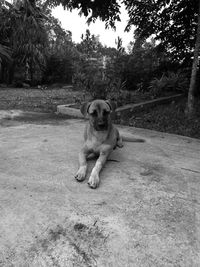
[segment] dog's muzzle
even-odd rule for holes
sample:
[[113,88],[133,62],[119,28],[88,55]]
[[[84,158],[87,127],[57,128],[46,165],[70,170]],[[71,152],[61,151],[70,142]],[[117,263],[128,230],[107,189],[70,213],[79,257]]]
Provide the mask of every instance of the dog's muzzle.
[[108,129],[108,123],[104,122],[98,122],[97,124],[96,122],[95,129],[98,131],[104,131]]

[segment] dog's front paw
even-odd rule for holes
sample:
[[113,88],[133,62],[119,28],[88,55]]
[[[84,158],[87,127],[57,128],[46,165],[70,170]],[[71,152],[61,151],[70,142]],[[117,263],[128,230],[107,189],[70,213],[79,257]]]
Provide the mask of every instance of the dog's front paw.
[[95,174],[92,174],[89,179],[88,182],[89,187],[93,189],[97,188],[99,184],[100,178],[99,180],[99,176],[96,172]]
[[75,179],[80,182],[84,180],[86,176],[86,173],[87,167],[83,166],[81,166],[75,176]]

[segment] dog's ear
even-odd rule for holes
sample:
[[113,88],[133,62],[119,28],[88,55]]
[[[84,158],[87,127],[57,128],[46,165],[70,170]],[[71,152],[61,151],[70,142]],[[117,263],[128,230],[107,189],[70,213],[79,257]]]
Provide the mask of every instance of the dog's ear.
[[117,107],[115,102],[114,101],[106,100],[105,102],[107,103],[110,108],[111,111],[115,111],[116,107]]
[[85,104],[84,102],[80,108],[81,113],[85,116],[83,117],[86,117],[91,103],[89,102],[85,102]]

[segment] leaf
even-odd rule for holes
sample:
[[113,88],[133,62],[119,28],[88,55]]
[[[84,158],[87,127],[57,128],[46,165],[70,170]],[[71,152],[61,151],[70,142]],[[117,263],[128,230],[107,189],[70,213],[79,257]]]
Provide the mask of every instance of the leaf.
[[11,49],[10,48],[5,46],[1,44],[0,45],[0,58],[3,59],[4,59],[8,61],[12,61],[11,53]]

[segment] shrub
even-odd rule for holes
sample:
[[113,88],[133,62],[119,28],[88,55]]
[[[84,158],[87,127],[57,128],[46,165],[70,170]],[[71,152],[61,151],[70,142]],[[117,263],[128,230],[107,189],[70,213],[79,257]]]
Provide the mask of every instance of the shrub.
[[59,82],[62,83],[71,83],[72,77],[72,61],[69,55],[63,58],[59,55],[52,55],[54,56],[50,56],[47,60],[46,67],[43,77],[43,83],[49,83],[47,84]]
[[75,69],[73,77],[73,84],[75,88],[85,91],[89,92],[92,98],[95,99],[99,98],[104,99],[108,98],[117,99],[120,90],[123,90],[125,86],[125,82],[122,82],[120,76],[117,76],[114,70],[111,65],[113,64],[108,64],[108,67],[104,68],[101,63],[101,58],[91,58],[89,59],[85,58],[81,58],[78,63],[76,63]]
[[173,72],[169,72],[167,73],[162,75],[161,78],[155,78],[150,82],[149,89],[153,96],[155,97],[160,96],[166,93],[167,92],[186,92],[186,89],[187,91],[189,85],[189,81],[187,77],[183,74],[179,72],[175,73]]
[[89,92],[92,97],[95,98],[96,94],[105,86],[103,86],[102,77],[102,73],[98,63],[98,59],[94,60],[88,59],[84,57],[81,57],[76,63],[74,67],[74,70],[72,82],[75,88],[76,89]]

